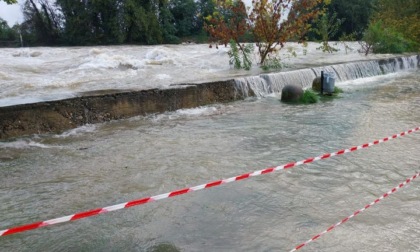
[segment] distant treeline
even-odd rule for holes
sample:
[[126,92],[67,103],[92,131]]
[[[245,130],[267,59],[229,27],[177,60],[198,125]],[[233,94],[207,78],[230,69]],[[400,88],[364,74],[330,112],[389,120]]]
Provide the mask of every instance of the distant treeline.
[[[40,45],[51,46],[68,45],[72,46],[97,45],[141,44],[145,45],[179,43],[185,41],[192,41],[200,43],[206,42],[209,36],[205,29],[206,17],[213,15],[217,10],[217,6],[221,0],[53,0],[26,0],[23,6],[24,21],[10,28],[6,22],[0,18],[0,46],[22,46],[33,46]],[[352,38],[358,40],[362,39],[372,17],[376,15],[388,23],[393,24],[385,12],[381,15],[377,14],[378,10],[385,9],[384,4],[392,7],[388,11],[400,10],[396,19],[395,26],[399,25],[402,31],[410,31],[411,40],[418,39],[418,22],[408,27],[406,23],[399,21],[409,12],[413,12],[417,18],[407,20],[415,23],[418,19],[420,5],[419,0],[330,0],[325,11],[340,21],[337,31],[331,39],[337,40],[344,35],[352,34]],[[309,32],[306,37],[310,40],[321,40],[320,35],[315,32]],[[254,39],[250,36],[245,39],[250,42]],[[312,26],[316,27],[317,23],[313,22]],[[13,0],[2,0],[8,2],[13,2]],[[405,4],[409,9],[404,9]],[[417,35],[413,38],[413,33]]]
[[147,44],[178,43],[183,39],[194,38],[194,40],[206,39],[206,34],[203,29],[204,17],[212,14],[215,6],[215,1],[210,0],[81,0],[28,0],[24,3],[23,10],[24,22],[10,28],[5,21],[0,18],[0,45],[13,43],[20,45],[20,34],[25,45],[90,45]]

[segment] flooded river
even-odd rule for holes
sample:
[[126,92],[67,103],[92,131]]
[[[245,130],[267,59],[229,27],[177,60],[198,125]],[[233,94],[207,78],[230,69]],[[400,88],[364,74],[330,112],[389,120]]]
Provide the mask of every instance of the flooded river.
[[[0,143],[0,229],[41,221],[193,186],[327,153],[376,140],[420,126],[420,73],[419,70],[339,83],[344,92],[338,99],[325,100],[314,105],[289,105],[281,103],[275,95],[227,104],[218,104],[205,107],[82,127],[59,135],[43,135]],[[0,251],[288,251],[371,202],[420,170],[420,133],[415,133],[363,150],[307,165],[173,198],[77,221],[43,228],[0,238]],[[416,180],[393,195],[305,247],[301,251],[420,251],[420,181]]]
[[[251,71],[237,70],[229,65],[228,48],[210,49],[207,44],[193,44],[189,45],[131,46],[62,47],[0,48],[0,107],[20,104],[63,99],[73,97],[100,90],[141,90],[155,88],[170,88],[172,84],[187,83],[197,83],[234,78],[238,76],[252,76],[263,72],[255,63]],[[372,54],[368,56],[358,53],[360,46],[357,42],[346,43],[351,47],[346,49],[343,43],[337,43],[333,46],[340,50],[330,55],[316,49],[320,44],[310,42],[307,47],[294,43],[287,43],[286,47],[279,52],[279,56],[289,69],[299,69],[309,67],[365,60],[374,60],[394,57],[396,55]],[[258,62],[257,57],[257,48],[255,48],[254,62]],[[291,51],[296,52],[296,57],[289,56]]]

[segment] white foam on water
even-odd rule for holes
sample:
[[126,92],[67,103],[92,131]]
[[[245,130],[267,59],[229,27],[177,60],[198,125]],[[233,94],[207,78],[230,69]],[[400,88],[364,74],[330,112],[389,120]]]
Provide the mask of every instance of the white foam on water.
[[210,106],[208,107],[200,107],[188,109],[180,109],[176,111],[172,112],[168,112],[161,114],[156,114],[150,117],[151,121],[158,122],[166,120],[176,120],[182,118],[191,118],[205,116],[209,116],[223,113],[222,108],[223,107],[214,106]]
[[18,50],[17,50],[14,52],[12,54],[13,57],[29,57],[30,51],[30,49],[28,48],[22,48]]
[[95,132],[97,130],[97,126],[89,124],[73,129],[72,129],[61,134],[53,136],[56,138],[65,138],[70,137],[83,135],[89,133]]
[[155,77],[158,79],[163,80],[167,79],[171,79],[171,76],[167,74],[157,74]]
[[0,71],[0,80],[11,80],[12,78],[12,76],[6,72],[4,72]]
[[[76,96],[83,92],[112,89],[123,89],[138,90],[157,88],[168,88],[171,84],[184,83],[195,83],[213,81],[244,76],[255,76],[264,73],[257,64],[257,48],[254,47],[254,64],[251,71],[238,70],[229,65],[229,59],[227,54],[229,47],[209,48],[208,44],[192,44],[188,45],[129,46],[79,47],[67,47],[53,48],[47,47],[25,48],[5,48],[0,51],[0,91],[0,106],[5,106],[38,101],[54,100]],[[346,54],[342,42],[336,45],[332,42],[333,46],[337,47],[340,51],[329,54],[316,49],[321,44],[317,43],[308,43],[308,48],[296,43],[287,43],[285,47],[277,52],[283,62],[290,66],[290,70],[352,61],[371,60],[393,57],[393,55],[371,55],[365,56],[357,52],[360,45],[356,42],[347,43],[354,49]],[[297,56],[291,58],[287,48],[295,49]],[[403,61],[403,65],[412,64]],[[406,66],[395,66],[400,68]]]
[[85,70],[96,69],[114,69],[118,68],[135,69],[143,68],[145,64],[144,65],[144,61],[135,59],[127,55],[115,54],[109,53],[103,50],[95,49],[97,50],[93,49],[89,52],[90,56],[77,68]]
[[192,116],[211,115],[216,113],[219,110],[215,107],[196,107],[198,108],[185,109],[181,109],[176,111],[176,113],[180,115],[191,116]]
[[154,48],[146,53],[146,64],[156,65],[171,64],[175,64],[177,56],[175,53],[164,48]]
[[336,86],[343,87],[354,86],[358,86],[362,85],[375,83],[383,85],[386,85],[388,82],[393,81],[398,78],[409,74],[410,72],[408,71],[406,72],[399,72],[382,75],[375,76],[350,80],[342,82],[336,82]]
[[103,53],[107,51],[99,48],[94,48],[89,51],[89,55],[98,55]]
[[38,148],[48,149],[51,148],[56,148],[53,146],[51,146],[39,143],[32,140],[16,140],[18,141],[10,142],[0,142],[0,149],[19,149]]

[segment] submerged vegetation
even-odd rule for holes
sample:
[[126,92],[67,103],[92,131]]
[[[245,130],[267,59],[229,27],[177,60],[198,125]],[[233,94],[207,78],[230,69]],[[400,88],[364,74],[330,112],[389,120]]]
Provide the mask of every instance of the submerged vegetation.
[[334,92],[331,94],[324,94],[318,93],[310,89],[305,90],[303,95],[300,100],[300,103],[305,104],[311,104],[316,103],[321,100],[325,100],[327,98],[336,98],[341,93],[343,93],[343,90],[340,88],[336,86],[334,88]]
[[333,94],[337,95],[344,92],[342,89],[336,86],[335,85]]
[[316,49],[321,50],[324,52],[332,53],[337,51],[339,50],[335,48],[330,45],[329,42],[333,36],[334,37],[338,32],[339,28],[343,21],[344,20],[341,20],[337,19],[337,13],[333,13],[331,17],[328,13],[325,13],[319,18],[313,31],[321,37],[321,46]]
[[[326,101],[330,100],[334,98],[337,98],[340,93],[343,93],[343,90],[340,88],[335,86],[334,88],[334,92],[331,94],[322,94],[319,92],[312,89],[307,89],[303,91],[298,99],[293,100],[288,98],[293,96],[291,95],[286,94],[286,99],[284,99],[283,93],[282,96],[282,102],[293,104],[312,104],[316,103],[320,101]],[[287,93],[290,90],[286,90]],[[283,92],[285,91],[283,88]]]
[[310,104],[317,103],[319,101],[319,97],[316,93],[309,89],[305,90],[299,102],[305,104]]
[[236,69],[241,69],[250,70],[252,66],[252,61],[251,59],[254,47],[253,48],[253,44],[249,44],[243,45],[241,47],[241,54],[239,49],[238,46],[234,40],[231,40],[229,44],[231,49],[228,53],[230,59],[229,63],[234,65],[235,70]]
[[269,56],[261,66],[261,68],[265,71],[276,70],[280,70],[287,67],[287,65],[281,61],[282,60],[278,57],[273,56]]

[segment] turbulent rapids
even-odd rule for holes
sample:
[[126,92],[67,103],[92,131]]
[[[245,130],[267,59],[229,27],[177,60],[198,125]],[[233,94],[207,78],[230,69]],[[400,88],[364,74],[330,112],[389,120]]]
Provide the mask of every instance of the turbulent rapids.
[[[234,79],[193,83],[170,84],[165,87],[157,88],[161,84],[155,83],[155,88],[137,87],[136,89],[127,89],[135,79],[124,79],[124,85],[115,85],[121,89],[83,91],[82,87],[75,88],[71,81],[58,90],[38,84],[37,87],[31,86],[24,86],[21,91],[25,94],[23,100],[11,97],[3,99],[3,102],[20,101],[24,104],[0,107],[0,139],[7,139],[31,134],[50,133],[57,133],[84,125],[98,123],[141,115],[145,115],[180,109],[197,107],[217,103],[230,102],[252,96],[260,97],[280,93],[283,87],[288,84],[300,85],[305,88],[310,86],[312,82],[323,70],[335,73],[338,84],[352,80],[405,71],[414,71],[419,68],[420,56],[413,55],[329,65],[272,73],[261,73],[253,76],[241,77],[234,77],[234,71],[226,75]],[[80,69],[89,69],[87,79],[92,78],[91,83],[97,86],[99,81],[105,81],[101,88],[105,88],[119,78],[107,73],[110,80],[98,78],[93,69],[99,66],[106,72],[114,72],[139,71],[138,67],[142,64],[127,61],[117,57],[110,61],[107,55],[108,60],[100,64],[91,64],[83,63],[76,68]],[[167,74],[180,74],[173,65],[174,61],[165,56],[161,56],[160,50],[153,50],[145,54],[147,59],[143,62],[161,67],[166,64],[171,64],[167,68]],[[60,99],[67,94],[69,87],[79,91],[75,98]],[[41,98],[43,92],[51,92],[50,99],[36,103],[26,103]],[[91,53],[100,55],[102,53],[92,49]],[[182,77],[186,80],[197,75]],[[156,73],[157,69],[149,70],[150,73]],[[161,72],[156,76],[163,76]],[[148,78],[141,81],[150,81]],[[214,75],[220,75],[222,71]],[[32,97],[33,92],[37,93]],[[200,78],[195,78],[196,82]]]
[[[163,45],[161,46],[117,46],[95,47],[67,47],[53,48],[45,47],[23,48],[3,48],[0,52],[0,81],[1,85],[0,100],[0,107],[78,97],[88,94],[105,92],[134,91],[158,88],[163,89],[171,88],[173,84],[210,82],[236,78],[242,76],[250,76],[265,75],[260,68],[256,65],[249,71],[233,69],[229,64],[227,52],[230,48],[209,49],[207,45]],[[341,50],[330,55],[316,49],[320,44],[310,42],[307,48],[295,43],[287,43],[285,48],[279,51],[279,56],[288,67],[286,71],[332,65],[349,62],[374,60],[392,58],[397,55],[370,55],[366,57],[358,52],[360,45],[356,42],[348,44],[351,50],[346,51],[342,43],[333,46]],[[293,58],[289,53],[290,49],[295,51],[297,56]],[[269,73],[264,79],[271,78]],[[349,71],[346,65],[344,71]],[[313,78],[312,73],[308,78]]]
[[253,95],[262,96],[268,95],[272,93],[280,93],[283,87],[288,84],[295,84],[300,85],[304,88],[310,87],[314,79],[321,75],[321,71],[334,72],[338,82],[342,82],[371,77],[404,71],[417,70],[420,66],[420,55],[415,55],[413,56],[405,56],[380,60],[375,60],[355,62],[311,68],[285,72],[266,74],[262,74],[257,76],[238,78],[234,79],[238,87],[245,96],[250,94],[251,89]]

